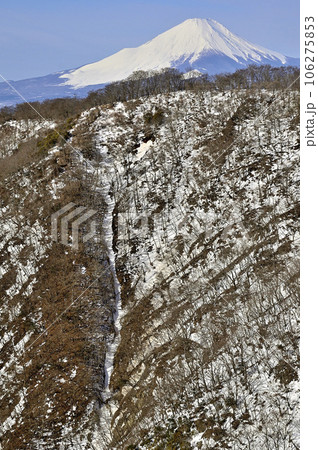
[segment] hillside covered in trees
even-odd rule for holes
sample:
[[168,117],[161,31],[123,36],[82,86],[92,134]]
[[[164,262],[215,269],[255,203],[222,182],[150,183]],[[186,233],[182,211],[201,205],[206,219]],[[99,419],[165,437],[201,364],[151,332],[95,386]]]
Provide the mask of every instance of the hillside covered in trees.
[[[66,98],[0,109],[0,291],[1,449],[14,449],[252,449],[298,449],[299,291],[299,71],[292,67],[251,66],[232,74],[187,79],[179,72],[170,69],[155,73],[136,72],[129,79],[90,93],[86,99]],[[95,211],[96,230],[92,239],[80,242],[78,250],[51,238],[51,216],[70,203]],[[90,230],[87,222],[80,230],[82,238]]]

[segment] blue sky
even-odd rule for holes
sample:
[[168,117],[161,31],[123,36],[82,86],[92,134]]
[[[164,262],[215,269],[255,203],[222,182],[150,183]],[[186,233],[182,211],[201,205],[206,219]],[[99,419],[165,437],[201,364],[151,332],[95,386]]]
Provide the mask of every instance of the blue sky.
[[299,57],[299,1],[293,0],[155,0],[146,1],[122,0],[110,1],[106,0],[13,0],[0,4],[0,71],[6,78],[15,80],[52,73],[60,70],[74,68],[103,58],[125,47],[138,46],[159,34],[189,18],[214,18],[235,33],[255,43],[280,52],[286,55]]

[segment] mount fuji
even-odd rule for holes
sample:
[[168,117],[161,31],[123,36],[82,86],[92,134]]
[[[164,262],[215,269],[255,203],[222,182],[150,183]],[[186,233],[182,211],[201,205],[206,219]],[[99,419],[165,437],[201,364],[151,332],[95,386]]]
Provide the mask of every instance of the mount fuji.
[[213,19],[189,19],[184,22],[161,34],[150,41],[136,48],[126,48],[113,55],[94,63],[74,69],[56,73],[47,76],[12,82],[10,87],[7,83],[0,83],[0,106],[13,104],[23,101],[19,94],[26,100],[31,101],[43,100],[49,98],[86,95],[90,90],[97,89],[109,83],[127,78],[135,71],[154,71],[166,68],[174,68],[184,71],[197,71],[211,75],[224,72],[233,72],[241,68],[245,68],[250,64],[278,66],[288,65],[299,66],[299,59],[288,57],[282,54],[252,43],[232,33],[225,27]]

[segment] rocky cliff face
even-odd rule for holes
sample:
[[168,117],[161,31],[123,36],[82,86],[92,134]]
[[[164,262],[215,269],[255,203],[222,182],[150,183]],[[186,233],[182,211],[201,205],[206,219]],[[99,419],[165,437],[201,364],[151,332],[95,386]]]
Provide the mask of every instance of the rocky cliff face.
[[[2,251],[1,255],[2,369],[2,448],[163,449],[246,449],[298,448],[298,147],[298,91],[264,90],[218,91],[202,90],[165,94],[89,109],[69,123],[65,141],[52,142],[52,123],[29,123],[27,135],[22,121],[11,125],[17,144],[12,146],[12,139],[2,141],[1,216]],[[50,234],[50,216],[70,202],[97,210],[97,230],[92,240],[75,249],[52,241]]]

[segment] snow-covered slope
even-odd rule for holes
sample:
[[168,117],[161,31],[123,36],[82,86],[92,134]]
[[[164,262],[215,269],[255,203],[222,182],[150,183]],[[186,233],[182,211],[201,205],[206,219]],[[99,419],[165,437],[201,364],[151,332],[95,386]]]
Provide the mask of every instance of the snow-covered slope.
[[112,82],[126,78],[136,70],[158,70],[168,67],[183,69],[192,68],[211,74],[226,71],[233,71],[253,63],[260,64],[267,63],[277,65],[284,65],[288,63],[288,58],[281,54],[253,44],[232,33],[222,25],[211,19],[190,19],[158,36],[154,39],[137,48],[124,49],[113,55],[95,63],[84,66],[61,76],[67,79],[66,84],[80,89],[85,86]]
[[175,68],[183,71],[196,70],[202,73],[215,74],[223,72],[233,72],[238,69],[246,67],[251,64],[269,64],[273,66],[292,65],[299,66],[299,59],[287,57],[279,53],[251,43],[244,39],[232,33],[222,25],[211,19],[189,19],[137,48],[128,48],[97,62],[74,69],[61,72],[42,77],[19,81],[10,83],[16,91],[5,83],[0,83],[0,106],[13,104],[24,101],[18,94],[18,91],[26,101],[34,101],[73,95],[84,96],[90,90],[99,88],[110,82],[122,80],[130,76],[133,72],[141,70],[148,71],[159,70],[165,68]]
[[[23,118],[0,124],[0,350],[0,450],[25,449],[46,450],[165,449],[208,450],[212,449],[293,450],[299,447],[298,346],[299,324],[298,300],[299,207],[299,92],[291,89],[236,89],[229,93],[204,88],[152,95],[124,102],[107,103],[75,114],[72,120],[54,115],[56,129],[52,130],[53,122]],[[51,215],[70,203],[96,210],[97,237],[75,250],[51,239]],[[68,125],[67,141],[52,139]]]

